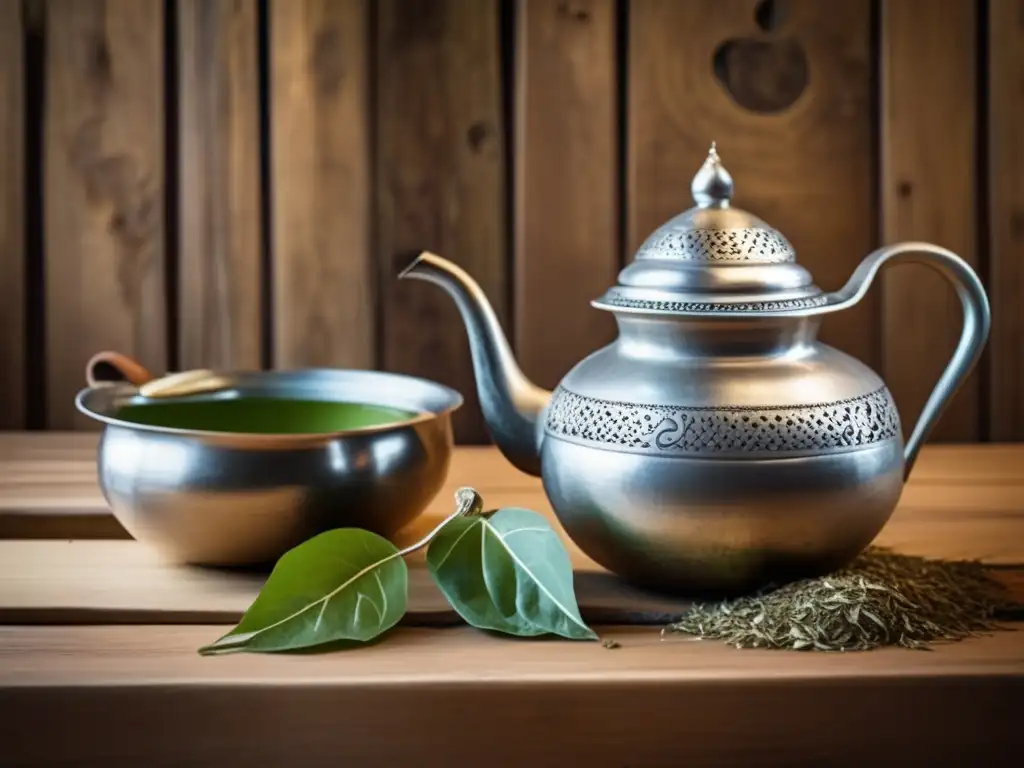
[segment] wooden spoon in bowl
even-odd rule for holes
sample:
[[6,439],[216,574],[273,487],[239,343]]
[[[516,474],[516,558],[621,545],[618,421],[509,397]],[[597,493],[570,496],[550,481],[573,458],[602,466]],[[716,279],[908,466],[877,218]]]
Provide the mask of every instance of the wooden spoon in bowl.
[[167,375],[157,378],[135,359],[121,353],[110,351],[102,351],[91,357],[86,366],[86,380],[89,387],[103,386],[118,381],[125,380],[136,386],[141,396],[153,399],[184,396],[221,390],[230,386],[230,381],[207,369],[196,369]]

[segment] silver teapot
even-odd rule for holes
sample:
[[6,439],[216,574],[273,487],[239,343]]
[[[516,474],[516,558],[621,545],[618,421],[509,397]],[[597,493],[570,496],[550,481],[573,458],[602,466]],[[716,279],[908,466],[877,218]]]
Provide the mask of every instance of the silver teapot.
[[[948,250],[928,243],[910,242],[882,247],[867,256],[841,290],[825,294],[798,263],[789,241],[762,220],[731,205],[733,182],[713,148],[690,186],[696,205],[670,220],[649,236],[609,290],[591,305],[616,316],[618,338],[579,362],[551,393],[535,386],[521,373],[490,304],[475,281],[456,264],[424,252],[400,276],[436,282],[454,298],[467,328],[482,408],[493,439],[508,460],[525,473],[540,476],[554,511],[569,537],[596,562],[632,582],[666,592],[735,593],[834,570],[850,561],[873,540],[893,512],[922,444],[948,402],[978,360],[990,329],[990,308],[981,282],[966,262]],[[816,339],[822,316],[853,306],[863,297],[883,264],[910,261],[928,263],[953,283],[963,305],[963,334],[905,446],[898,412],[884,382],[866,364]]]

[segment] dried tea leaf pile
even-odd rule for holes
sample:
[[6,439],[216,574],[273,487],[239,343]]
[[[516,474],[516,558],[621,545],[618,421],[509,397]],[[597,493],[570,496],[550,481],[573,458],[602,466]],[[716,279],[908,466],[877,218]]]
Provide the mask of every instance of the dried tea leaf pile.
[[665,631],[684,633],[703,639],[720,639],[739,648],[776,648],[800,650],[843,651],[866,650],[890,644],[922,650],[933,642],[957,640],[998,628],[995,615],[1011,604],[1004,586],[990,577],[982,564],[971,562],[947,562],[897,554],[871,546],[847,567],[827,576],[794,582],[775,589],[721,602],[696,604],[681,620],[668,626]]

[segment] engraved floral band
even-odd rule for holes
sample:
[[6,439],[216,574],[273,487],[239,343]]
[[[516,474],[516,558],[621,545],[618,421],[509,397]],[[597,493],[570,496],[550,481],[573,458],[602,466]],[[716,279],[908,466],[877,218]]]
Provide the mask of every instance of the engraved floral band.
[[887,389],[883,387],[857,398],[818,404],[778,407],[695,408],[622,403],[581,396],[563,388],[556,389],[547,416],[547,434],[574,442],[604,444],[619,450],[675,455],[730,454],[746,455],[759,453],[814,454],[831,451],[839,452],[898,438],[901,433],[899,417],[894,403]]

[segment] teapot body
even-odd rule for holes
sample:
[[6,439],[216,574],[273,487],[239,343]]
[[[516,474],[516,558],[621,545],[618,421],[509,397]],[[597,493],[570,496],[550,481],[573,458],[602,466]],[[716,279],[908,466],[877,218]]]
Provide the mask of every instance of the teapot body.
[[829,572],[849,561],[875,538],[895,508],[904,482],[904,448],[899,416],[884,382],[862,362],[816,340],[816,317],[743,320],[622,319],[618,340],[577,364],[556,389],[544,416],[541,464],[543,483],[556,515],[574,542],[598,563],[636,583],[664,590],[717,593],[741,592],[770,583]]
[[[937,420],[980,357],[992,323],[985,288],[969,263],[941,246],[916,241],[883,245],[867,255],[839,291],[824,292],[798,260],[790,241],[764,221],[732,204],[733,182],[713,146],[690,186],[695,204],[652,232],[594,307],[615,314],[619,338],[576,365],[552,394],[533,386],[518,367],[496,315],[477,283],[456,265],[425,252],[403,274],[439,284],[454,298],[467,327],[482,408],[491,434],[502,453],[522,471],[541,476],[552,507],[570,538],[599,564],[635,582],[660,590],[722,594],[742,591],[841,568],[873,540],[893,512],[920,449]],[[862,299],[881,269],[900,263],[926,263],[955,288],[964,314],[960,340],[904,443],[899,416],[883,380],[863,363],[817,340],[821,317],[852,307]]]

